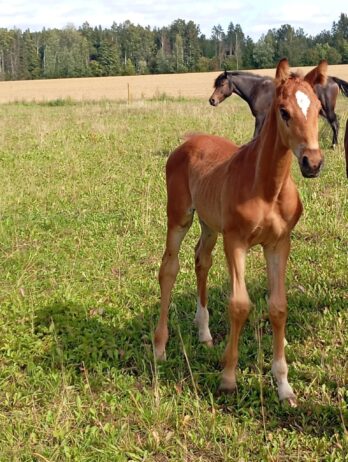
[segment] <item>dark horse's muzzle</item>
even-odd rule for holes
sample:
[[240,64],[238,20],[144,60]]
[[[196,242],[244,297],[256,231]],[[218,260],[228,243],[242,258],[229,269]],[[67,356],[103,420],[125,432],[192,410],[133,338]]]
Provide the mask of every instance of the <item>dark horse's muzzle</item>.
[[219,100],[213,96],[211,98],[210,96],[209,103],[213,106],[217,106],[219,104]]

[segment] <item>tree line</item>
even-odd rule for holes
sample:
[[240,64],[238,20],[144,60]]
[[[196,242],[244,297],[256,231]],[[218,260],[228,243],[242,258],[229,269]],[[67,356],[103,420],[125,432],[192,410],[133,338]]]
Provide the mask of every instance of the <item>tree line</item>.
[[209,38],[200,32],[199,26],[192,21],[177,19],[168,27],[153,28],[136,25],[128,21],[118,24],[114,22],[110,28],[92,27],[86,22],[79,28],[69,25],[62,29],[44,29],[38,32],[16,29],[0,29],[0,80],[14,80],[147,74],[216,71],[223,69],[258,69],[274,67],[281,57],[287,56],[292,66],[316,65],[322,59],[327,59],[330,65],[348,63],[348,16],[342,13],[337,21],[333,22],[331,30],[325,30],[315,36],[308,36],[302,28],[296,29],[286,23],[277,29],[270,29],[255,42],[243,30],[241,25],[230,22],[226,31],[219,25],[213,27]]

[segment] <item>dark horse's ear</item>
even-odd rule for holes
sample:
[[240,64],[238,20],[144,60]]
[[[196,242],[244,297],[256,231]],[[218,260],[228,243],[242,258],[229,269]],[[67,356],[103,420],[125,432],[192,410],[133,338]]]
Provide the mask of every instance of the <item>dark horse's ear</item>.
[[282,58],[279,62],[276,69],[276,74],[275,79],[277,84],[283,83],[289,77],[290,73],[290,69],[289,64],[287,58]]
[[327,82],[328,64],[326,60],[321,60],[317,66],[305,75],[304,79],[313,87],[317,84],[324,85],[326,85]]
[[224,77],[227,78],[228,74],[227,75],[227,70],[225,67],[224,73]]

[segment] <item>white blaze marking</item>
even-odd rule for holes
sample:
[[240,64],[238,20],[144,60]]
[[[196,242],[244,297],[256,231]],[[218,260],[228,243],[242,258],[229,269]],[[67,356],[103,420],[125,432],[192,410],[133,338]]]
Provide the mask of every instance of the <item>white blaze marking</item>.
[[296,99],[298,104],[302,111],[305,117],[306,119],[307,117],[307,112],[310,105],[310,100],[308,96],[306,94],[301,91],[297,91],[295,95],[296,95]]

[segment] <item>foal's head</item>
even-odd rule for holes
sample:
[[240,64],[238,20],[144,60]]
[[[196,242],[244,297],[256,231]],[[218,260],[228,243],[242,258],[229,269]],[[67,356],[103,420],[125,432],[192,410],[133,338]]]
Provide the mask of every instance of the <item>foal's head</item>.
[[301,171],[304,177],[310,178],[318,176],[323,163],[323,157],[318,145],[318,117],[321,105],[312,87],[317,84],[325,84],[327,76],[327,63],[323,61],[312,71],[303,78],[298,75],[290,73],[289,65],[287,60],[283,59],[278,63],[275,82],[276,88],[275,105],[278,129],[283,143],[293,151],[298,160]]
[[233,84],[232,80],[228,78],[228,74],[226,70],[225,72],[219,75],[216,79],[214,83],[214,87],[215,89],[212,95],[209,99],[209,101],[212,106],[216,106],[223,101],[232,94],[233,90]]

